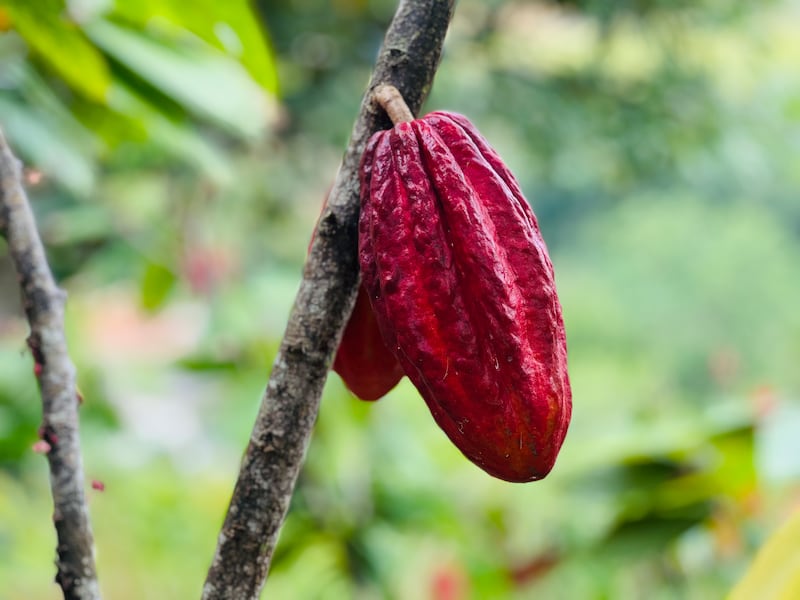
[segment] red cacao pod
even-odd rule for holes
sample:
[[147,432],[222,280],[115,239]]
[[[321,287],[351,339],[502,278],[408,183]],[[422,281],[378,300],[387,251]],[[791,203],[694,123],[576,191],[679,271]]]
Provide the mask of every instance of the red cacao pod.
[[[395,387],[404,374],[402,368],[392,352],[386,347],[380,332],[365,289],[361,283],[358,291],[355,305],[345,328],[333,362],[333,369],[342,379],[348,389],[357,397],[366,401],[373,401],[379,399]],[[309,246],[309,251],[316,232],[315,228]]]
[[436,422],[467,457],[491,475],[516,483],[543,478],[551,469],[565,436],[571,415],[571,392],[567,371],[566,338],[551,263],[535,217],[515,179],[499,157],[465,117],[451,113],[438,112],[375,134],[369,141],[361,164],[361,213],[359,225],[359,258],[363,278],[382,336],[426,402]]
[[339,374],[350,391],[360,399],[371,401],[379,399],[395,387],[404,374],[399,362],[386,346],[380,332],[366,292],[362,284],[359,289],[354,308],[345,329],[333,363],[333,369]]

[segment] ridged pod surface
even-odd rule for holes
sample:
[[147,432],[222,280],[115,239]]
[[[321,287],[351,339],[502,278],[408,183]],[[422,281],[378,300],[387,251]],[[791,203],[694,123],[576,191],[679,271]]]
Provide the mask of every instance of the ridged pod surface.
[[571,393],[567,370],[566,338],[551,263],[534,215],[515,179],[500,158],[464,116],[436,111],[424,117],[372,136],[362,159],[359,257],[362,275],[383,338],[425,400],[436,422],[469,459],[493,476],[516,483],[541,479],[551,470],[566,433],[571,415]]

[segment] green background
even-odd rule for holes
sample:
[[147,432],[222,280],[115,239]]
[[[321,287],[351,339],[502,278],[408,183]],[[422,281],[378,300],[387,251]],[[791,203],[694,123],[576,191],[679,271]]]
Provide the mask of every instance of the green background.
[[[543,482],[517,486],[493,479],[465,460],[437,427],[407,379],[377,404],[360,402],[331,374],[308,455],[263,596],[284,599],[702,599],[723,597],[741,577],[757,549],[800,499],[800,202],[800,10],[796,2],[666,2],[659,0],[541,2],[460,0],[426,111],[443,108],[467,114],[515,172],[537,215],[554,263],[567,331],[574,400],[574,419],[555,469]],[[297,285],[311,231],[339,162],[383,33],[396,6],[392,0],[262,0],[254,12],[243,2],[156,0],[0,1],[0,125],[26,166],[28,189],[55,274],[69,293],[67,328],[82,395],[81,426],[87,479],[103,482],[106,491],[87,490],[96,539],[98,569],[105,598],[198,598],[244,448]],[[46,461],[32,450],[41,413],[13,272],[0,242],[0,598],[58,599]]]

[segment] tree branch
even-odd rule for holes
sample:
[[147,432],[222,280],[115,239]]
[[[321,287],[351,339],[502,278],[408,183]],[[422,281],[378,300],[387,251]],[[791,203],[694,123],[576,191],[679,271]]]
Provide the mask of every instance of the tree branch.
[[429,90],[440,58],[442,45],[453,10],[453,0],[402,0],[387,33],[335,182],[321,216],[304,271],[303,277],[243,461],[202,596],[204,600],[220,599],[241,600],[258,598],[264,583],[318,411],[320,397],[332,359],[353,306],[358,285],[357,236],[359,205],[359,162],[367,141],[375,131],[392,127],[388,117],[372,99],[373,90],[382,83],[397,86],[412,112],[417,114]]
[[20,166],[0,131],[0,233],[7,241],[9,254],[18,275],[24,306],[31,332],[27,341],[33,355],[43,404],[43,420],[39,433],[47,451],[54,508],[53,519],[58,537],[56,582],[61,586],[65,600],[100,599],[93,552],[93,539],[84,491],[84,480],[78,428],[78,399],[75,369],[68,355],[63,321],[65,293],[58,288],[50,270],[21,181]]

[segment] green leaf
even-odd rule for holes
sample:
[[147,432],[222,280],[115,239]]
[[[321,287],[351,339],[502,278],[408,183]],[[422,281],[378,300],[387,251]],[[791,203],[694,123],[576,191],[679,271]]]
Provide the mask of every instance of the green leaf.
[[169,269],[162,265],[150,262],[146,266],[142,279],[140,287],[140,298],[142,306],[149,311],[154,311],[162,306],[173,288],[177,279],[174,273]]
[[224,186],[233,180],[231,167],[224,154],[189,127],[173,121],[166,117],[151,104],[118,81],[112,87],[109,97],[109,104],[120,113],[138,120],[150,138],[172,155],[187,162],[215,183]]
[[[7,73],[12,75],[17,89],[26,106],[37,109],[41,112],[49,115],[59,130],[64,138],[69,138],[70,142],[88,156],[98,153],[101,149],[101,144],[92,130],[86,128],[75,116],[71,109],[55,91],[53,86],[47,82],[33,64],[28,62],[19,64],[12,64],[6,67]],[[105,108],[93,104],[99,111],[107,112]]]
[[742,580],[735,586],[728,600],[750,600],[756,598],[760,600],[794,600],[800,597],[800,509],[771,537],[761,549]]
[[687,530],[701,522],[708,517],[710,510],[708,505],[700,503],[686,508],[682,512],[677,512],[673,515],[660,515],[650,514],[641,519],[622,523],[611,532],[607,539],[598,546],[598,554],[605,557],[613,555],[619,560],[634,561],[655,553],[663,552],[664,548]]
[[11,143],[26,159],[77,194],[87,194],[94,184],[93,160],[73,139],[54,115],[39,110],[35,107],[0,98],[0,112],[3,116],[3,125]]
[[184,0],[117,0],[114,14],[136,24],[147,25],[155,18],[159,18],[190,31],[208,43],[238,58],[255,80],[274,95],[278,94],[278,81],[276,63],[269,41],[267,32],[262,28],[249,3],[244,0],[232,0],[224,3],[213,0],[199,0],[192,3],[192,10],[187,10]]
[[[114,229],[114,217],[103,204],[95,202],[87,202],[65,207],[46,215],[41,221],[40,228],[50,245],[72,247],[79,244],[88,243],[106,239]],[[66,252],[61,252],[52,262],[58,263],[67,258]]]
[[185,31],[174,31],[172,35],[139,32],[129,28],[99,19],[85,26],[85,30],[91,39],[107,53],[147,82],[197,116],[211,120],[242,138],[257,138],[269,122],[271,99],[250,77],[239,63]]
[[147,126],[152,139],[174,156],[183,159],[209,179],[222,186],[230,184],[234,178],[230,163],[222,152],[210,144],[199,135],[187,127],[183,127],[157,115],[153,115]]
[[96,137],[80,123],[30,62],[11,62],[5,65],[4,75],[12,82],[11,88],[18,93],[5,96],[0,103],[0,114],[10,139],[26,160],[75,193],[83,194],[88,192],[94,184],[93,159],[102,146]]
[[9,0],[6,5],[13,27],[26,41],[33,51],[55,70],[70,86],[80,93],[97,102],[104,103],[110,80],[108,66],[103,56],[85,37],[77,25],[65,18],[66,9],[62,0]]

